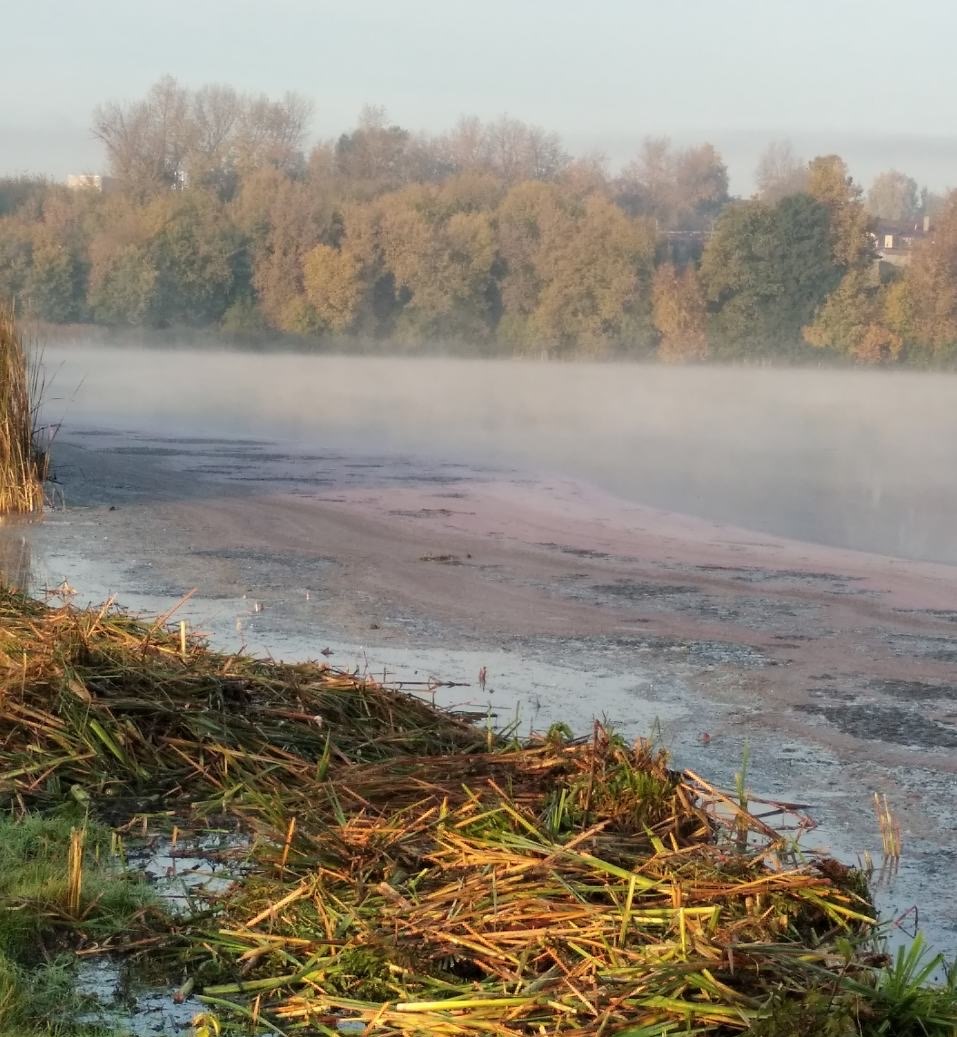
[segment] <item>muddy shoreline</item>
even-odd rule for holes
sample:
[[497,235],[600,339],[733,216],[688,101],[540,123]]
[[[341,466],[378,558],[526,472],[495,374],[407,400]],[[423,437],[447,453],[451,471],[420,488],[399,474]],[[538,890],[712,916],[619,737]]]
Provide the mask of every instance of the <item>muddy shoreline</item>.
[[[904,824],[905,856],[896,880],[880,894],[887,914],[902,914],[918,901],[934,907],[921,915],[933,943],[951,953],[957,948],[957,891],[940,886],[957,862],[957,822],[953,801],[957,770],[957,568],[818,546],[635,505],[576,481],[458,461],[348,450],[306,452],[265,440],[122,432],[88,425],[68,429],[58,444],[58,476],[65,506],[28,531],[35,585],[53,589],[66,580],[87,601],[115,593],[130,607],[160,612],[196,586],[182,613],[225,648],[241,644],[288,659],[313,657],[328,647],[336,664],[364,666],[425,687],[432,676],[472,686],[435,690],[437,699],[538,727],[562,718],[580,729],[602,715],[633,736],[657,727],[680,763],[729,782],[749,744],[755,792],[809,803],[823,826],[808,838],[846,858],[881,848],[869,796],[886,792]],[[488,666],[490,694],[482,695],[475,679],[480,665]]]

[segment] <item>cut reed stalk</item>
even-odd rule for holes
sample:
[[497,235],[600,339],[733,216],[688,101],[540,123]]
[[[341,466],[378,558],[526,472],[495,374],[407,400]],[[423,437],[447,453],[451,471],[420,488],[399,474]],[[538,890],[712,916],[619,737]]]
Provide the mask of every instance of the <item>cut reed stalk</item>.
[[68,859],[67,909],[73,917],[78,917],[82,898],[84,849],[85,845],[85,829],[81,827],[71,829]]

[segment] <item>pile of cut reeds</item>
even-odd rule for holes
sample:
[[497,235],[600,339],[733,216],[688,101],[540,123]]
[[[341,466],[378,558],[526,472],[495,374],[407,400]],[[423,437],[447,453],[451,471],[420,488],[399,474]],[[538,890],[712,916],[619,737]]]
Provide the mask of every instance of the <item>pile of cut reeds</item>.
[[[376,1035],[460,1034],[606,1034],[733,1033],[771,1015],[774,999],[799,999],[812,987],[871,976],[873,960],[839,954],[840,938],[862,939],[874,921],[862,876],[830,860],[803,862],[758,819],[741,810],[724,831],[711,807],[719,796],[668,768],[666,754],[642,742],[630,748],[599,726],[588,741],[544,740],[537,744],[463,756],[359,765],[341,770],[335,783],[288,799],[295,821],[264,855],[264,868],[229,899],[219,932],[203,934],[203,947],[234,980],[206,985],[202,995],[227,1015],[255,1012],[285,1032],[336,1033],[354,1021]],[[738,849],[742,821],[755,834],[747,853]]]
[[484,735],[462,720],[436,710],[422,700],[384,688],[376,682],[317,663],[291,665],[210,651],[199,637],[185,640],[159,623],[146,624],[109,605],[97,610],[47,606],[8,589],[0,589],[0,798],[36,808],[56,802],[74,786],[103,803],[113,802],[117,810],[149,810],[151,805],[205,804],[212,813],[227,808],[272,816],[289,790],[311,788],[345,763],[469,750],[482,744]]
[[226,896],[178,931],[165,957],[210,1010],[200,1030],[289,1034],[447,1035],[663,1037],[668,1034],[953,1035],[957,1026],[957,986],[929,988],[925,981],[938,963],[915,954],[892,965],[876,950],[874,914],[862,874],[835,861],[800,855],[794,842],[696,775],[671,769],[664,752],[643,741],[629,746],[599,725],[588,739],[570,740],[560,728],[525,743],[493,736],[408,694],[321,664],[284,664],[216,653],[197,638],[183,640],[160,621],[148,625],[108,606],[94,611],[49,607],[8,591],[0,594],[0,796],[15,813],[61,808],[70,800],[117,824],[148,814],[197,830],[227,818],[250,835],[254,866]]
[[47,471],[47,454],[37,446],[36,410],[37,382],[31,371],[12,309],[8,305],[0,304],[0,513],[29,513],[41,510],[44,502],[43,486]]

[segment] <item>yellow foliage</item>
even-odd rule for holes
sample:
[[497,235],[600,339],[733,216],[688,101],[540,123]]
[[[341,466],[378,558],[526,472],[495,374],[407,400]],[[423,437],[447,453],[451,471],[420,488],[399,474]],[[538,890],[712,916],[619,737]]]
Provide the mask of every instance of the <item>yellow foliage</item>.
[[320,323],[331,330],[339,332],[346,330],[354,323],[364,291],[361,263],[351,252],[338,250],[320,243],[307,253],[303,260],[303,283],[305,295],[315,312]]
[[884,363],[899,359],[903,343],[899,335],[877,324],[871,324],[866,329],[857,344],[853,347],[851,355],[858,361],[864,363]]
[[653,323],[662,336],[658,349],[658,359],[668,363],[680,363],[701,361],[707,358],[709,351],[706,329],[706,304],[694,268],[688,267],[680,275],[672,264],[666,263],[656,269],[652,284]]

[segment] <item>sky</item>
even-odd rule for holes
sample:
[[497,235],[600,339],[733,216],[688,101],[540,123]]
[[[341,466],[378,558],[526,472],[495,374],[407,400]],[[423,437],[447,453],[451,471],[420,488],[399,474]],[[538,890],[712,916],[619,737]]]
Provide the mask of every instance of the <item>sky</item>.
[[800,156],[838,152],[865,187],[879,171],[896,166],[936,190],[957,185],[957,142],[950,101],[957,93],[957,64],[951,57],[957,33],[957,5],[951,0],[672,0],[168,0],[29,0],[4,10],[5,55],[0,67],[0,174],[31,172],[55,176],[104,169],[103,154],[89,132],[91,110],[102,101],[140,98],[158,78],[169,73],[189,88],[216,82],[277,97],[289,89],[312,98],[317,111],[310,131],[314,139],[333,137],[351,128],[364,104],[384,105],[392,121],[413,130],[441,131],[467,113],[490,119],[505,113],[558,132],[571,152],[603,151],[614,167],[634,156],[646,135],[669,135],[680,145],[710,141],[721,151],[730,169],[733,192],[750,193],[755,163],[769,140],[789,139]]

